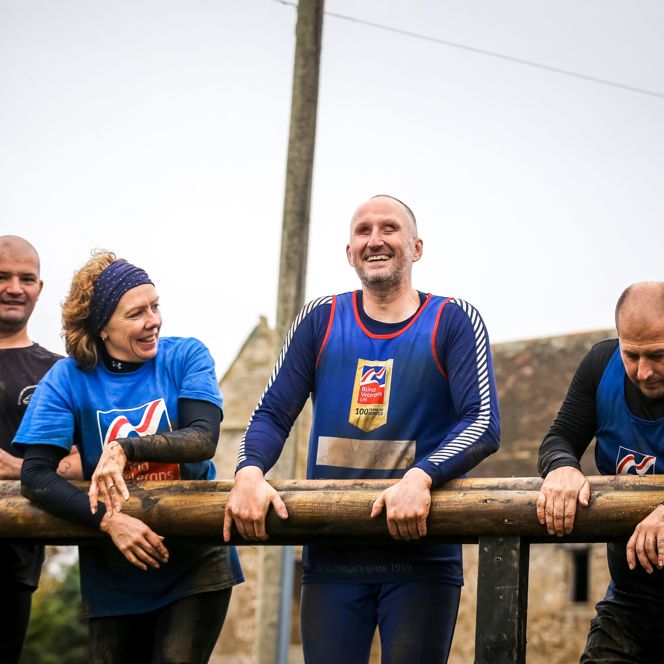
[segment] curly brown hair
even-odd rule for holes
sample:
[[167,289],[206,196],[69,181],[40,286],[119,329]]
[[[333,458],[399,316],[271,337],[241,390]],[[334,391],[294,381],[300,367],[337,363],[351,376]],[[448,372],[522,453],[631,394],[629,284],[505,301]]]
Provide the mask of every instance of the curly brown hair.
[[113,252],[102,250],[93,250],[92,256],[85,265],[74,274],[68,295],[62,305],[63,336],[65,341],[66,351],[77,363],[81,370],[89,370],[97,364],[99,355],[97,337],[89,327],[89,318],[95,283],[103,270],[115,261],[120,261]]

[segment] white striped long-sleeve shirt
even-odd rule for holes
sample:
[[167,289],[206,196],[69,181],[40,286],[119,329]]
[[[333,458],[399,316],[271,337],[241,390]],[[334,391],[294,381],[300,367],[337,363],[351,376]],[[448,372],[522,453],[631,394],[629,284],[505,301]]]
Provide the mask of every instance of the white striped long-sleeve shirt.
[[[449,382],[458,424],[447,433],[433,452],[415,463],[432,477],[434,486],[465,473],[498,448],[499,430],[498,403],[487,332],[479,313],[468,302],[452,298],[445,308],[436,331],[436,353]],[[332,297],[323,297],[308,303],[302,310],[292,325],[279,358],[263,395],[252,416],[240,449],[237,469],[250,465],[260,467],[265,473],[276,462],[293,423],[314,387],[316,362],[324,342],[330,316]],[[372,333],[381,334],[393,332],[408,323],[387,324],[370,319],[361,311],[362,321]],[[422,302],[427,295],[421,294]]]

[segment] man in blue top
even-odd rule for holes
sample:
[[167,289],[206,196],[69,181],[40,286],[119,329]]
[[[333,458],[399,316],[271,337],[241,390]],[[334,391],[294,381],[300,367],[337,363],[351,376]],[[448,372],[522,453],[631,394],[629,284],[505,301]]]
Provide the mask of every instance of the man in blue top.
[[[592,439],[596,437],[595,458],[599,472],[604,475],[664,473],[664,282],[641,282],[626,289],[618,301],[615,314],[618,338],[603,341],[593,347],[579,365],[560,410],[540,448],[539,467],[544,479],[537,504],[538,517],[549,533],[561,536],[572,532],[578,504],[587,508],[590,497],[589,482],[581,471],[579,461]],[[598,603],[581,662],[661,662],[664,645],[662,622],[664,603],[664,507],[660,505],[638,525],[627,542],[609,542],[607,552],[611,580],[604,599]]]
[[374,630],[379,627],[384,662],[446,662],[456,619],[462,578],[461,550],[459,545],[434,545],[420,540],[426,535],[431,489],[452,478],[460,476],[498,448],[499,427],[497,401],[487,334],[478,312],[465,301],[418,292],[412,286],[412,265],[422,257],[423,246],[411,208],[391,196],[379,195],[362,204],[352,216],[347,258],[362,282],[362,290],[319,299],[307,304],[294,322],[276,368],[250,422],[239,454],[235,485],[228,502],[223,532],[228,540],[233,522],[244,539],[266,540],[265,516],[271,504],[280,518],[288,518],[285,505],[263,476],[276,461],[292,425],[310,393],[314,404],[307,473],[307,478],[396,478],[400,480],[380,495],[367,518],[385,513],[394,544],[374,547],[313,546],[305,547],[301,622],[304,654],[307,663],[367,662]]

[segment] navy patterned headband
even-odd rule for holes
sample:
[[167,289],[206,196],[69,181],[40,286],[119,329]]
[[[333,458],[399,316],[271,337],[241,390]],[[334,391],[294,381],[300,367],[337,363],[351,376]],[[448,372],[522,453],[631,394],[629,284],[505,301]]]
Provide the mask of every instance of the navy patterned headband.
[[131,289],[144,284],[154,284],[144,270],[125,261],[115,261],[106,267],[99,276],[94,286],[93,297],[90,310],[89,319],[90,326],[95,335],[99,334],[102,329],[110,319],[122,296]]

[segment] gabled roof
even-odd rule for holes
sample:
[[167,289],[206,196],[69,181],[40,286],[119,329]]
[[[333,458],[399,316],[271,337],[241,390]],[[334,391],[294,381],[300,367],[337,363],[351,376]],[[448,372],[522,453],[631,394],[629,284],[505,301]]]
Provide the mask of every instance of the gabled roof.
[[264,390],[275,360],[275,331],[269,327],[266,317],[260,317],[259,322],[247,338],[235,359],[219,382],[224,398],[224,413],[223,430],[239,429],[244,430],[258,401]]

